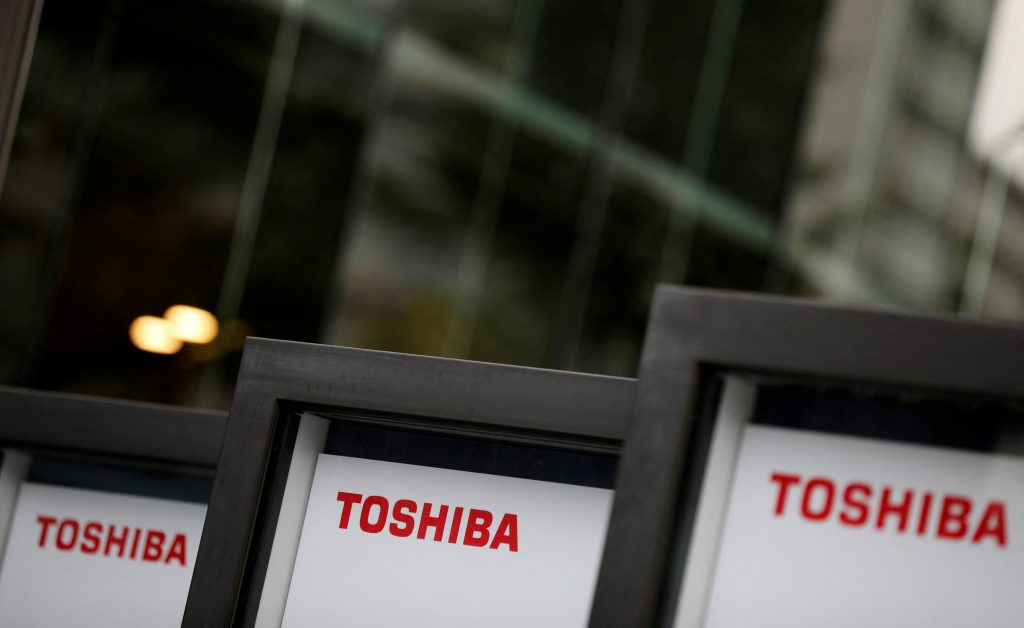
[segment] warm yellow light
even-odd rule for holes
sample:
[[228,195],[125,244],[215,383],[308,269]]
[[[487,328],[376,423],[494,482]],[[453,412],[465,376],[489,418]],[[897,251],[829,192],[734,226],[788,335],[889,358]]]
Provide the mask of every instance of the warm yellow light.
[[179,340],[199,344],[205,344],[215,340],[219,331],[219,325],[213,314],[200,308],[184,305],[174,305],[167,309],[164,316],[169,325],[172,335]]
[[173,354],[179,351],[183,343],[171,333],[171,325],[164,319],[152,316],[139,316],[130,324],[129,335],[132,342],[136,347],[144,351],[161,354]]

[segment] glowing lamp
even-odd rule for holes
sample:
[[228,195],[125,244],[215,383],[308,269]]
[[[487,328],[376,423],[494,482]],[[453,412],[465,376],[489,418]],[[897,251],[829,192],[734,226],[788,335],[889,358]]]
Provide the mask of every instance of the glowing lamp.
[[219,331],[219,325],[214,315],[207,311],[196,307],[184,305],[173,305],[165,311],[164,318],[170,326],[171,334],[180,341],[198,344],[205,344],[215,340]]
[[132,342],[138,349],[149,352],[161,354],[174,354],[182,348],[182,341],[173,335],[170,323],[162,318],[151,316],[139,316],[130,324],[129,335]]

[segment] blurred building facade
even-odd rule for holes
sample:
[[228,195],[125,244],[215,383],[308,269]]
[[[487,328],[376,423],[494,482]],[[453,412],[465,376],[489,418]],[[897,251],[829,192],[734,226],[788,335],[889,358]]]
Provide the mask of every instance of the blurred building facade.
[[[1021,207],[1017,187],[969,149],[966,136],[985,55],[994,2],[813,0],[756,3],[739,0],[551,2],[544,0],[489,0],[465,4],[426,0],[94,1],[45,0],[0,205],[0,381],[36,387],[218,407],[228,400],[242,336],[251,335],[625,375],[634,374],[653,286],[660,281],[1019,319],[1024,315]],[[127,339],[130,321],[180,302],[214,311],[222,324],[220,339],[167,356],[142,353]]]
[[1007,305],[1005,298],[1018,298],[997,286],[984,297],[991,303],[982,306],[970,292],[979,289],[967,275],[968,260],[979,244],[974,242],[987,172],[987,165],[965,148],[985,51],[993,2],[956,3],[937,0],[912,2],[836,2],[827,28],[814,104],[805,123],[800,173],[787,210],[786,244],[790,257],[809,256],[814,262],[802,264],[804,279],[810,281],[817,292],[839,299],[885,303],[930,311],[967,311],[1019,319],[1024,311]]

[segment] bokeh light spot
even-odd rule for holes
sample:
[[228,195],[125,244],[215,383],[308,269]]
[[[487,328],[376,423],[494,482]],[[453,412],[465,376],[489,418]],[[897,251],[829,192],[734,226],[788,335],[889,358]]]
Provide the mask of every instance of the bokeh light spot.
[[171,332],[175,338],[182,341],[199,344],[205,344],[214,340],[219,332],[219,326],[216,317],[208,311],[193,306],[181,305],[174,305],[166,310],[164,317],[171,327]]
[[139,316],[130,324],[129,335],[132,343],[138,348],[144,351],[161,354],[173,354],[179,351],[183,342],[173,335],[170,323],[164,319],[152,316]]

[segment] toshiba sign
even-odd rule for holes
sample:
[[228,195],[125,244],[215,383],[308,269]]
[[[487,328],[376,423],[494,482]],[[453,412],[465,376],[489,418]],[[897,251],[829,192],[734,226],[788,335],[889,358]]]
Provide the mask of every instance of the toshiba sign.
[[173,534],[173,538],[163,531],[96,521],[83,522],[73,517],[60,517],[40,514],[35,517],[39,527],[38,547],[55,549],[64,552],[80,552],[84,554],[170,564],[186,565],[186,547],[188,543],[187,535],[180,532]]
[[[777,491],[774,513],[777,517],[799,516],[810,522],[834,521],[844,526],[883,530],[890,528],[901,534],[928,536],[953,541],[960,540],[978,544],[988,540],[1001,547],[1006,547],[1006,509],[1004,500],[989,500],[983,509],[978,508],[969,496],[948,494],[936,496],[932,491],[896,488],[890,485],[878,486],[859,481],[842,484],[826,477],[816,476],[805,479],[799,474],[775,472],[769,476]],[[800,495],[789,499],[791,489]]]
[[610,490],[321,454],[317,462],[284,614],[284,626],[338,625],[383,626],[425,625],[478,627],[549,626],[561,628],[586,625],[611,504]]
[[1024,459],[763,426],[745,427],[733,475],[703,626],[724,627],[848,628],[883,625],[910,628],[961,627],[1001,627],[1018,625],[1024,614],[1024,598],[1018,593],[1024,567],[1024,544],[1020,539],[1024,501]]
[[21,484],[0,575],[0,626],[74,626],[95,627],[176,626],[180,624],[206,509],[199,504],[30,483]]
[[410,537],[414,534],[417,539],[431,539],[436,542],[460,543],[467,546],[495,549],[503,548],[513,552],[518,551],[517,514],[505,513],[492,533],[492,524],[496,521],[494,515],[487,510],[442,504],[421,503],[408,499],[395,500],[392,509],[387,497],[376,495],[366,496],[365,501],[362,494],[339,491],[336,499],[343,504],[338,528],[348,530],[354,504],[359,509],[358,528],[363,532],[375,534],[387,531],[390,535],[401,538]]

